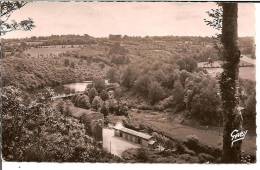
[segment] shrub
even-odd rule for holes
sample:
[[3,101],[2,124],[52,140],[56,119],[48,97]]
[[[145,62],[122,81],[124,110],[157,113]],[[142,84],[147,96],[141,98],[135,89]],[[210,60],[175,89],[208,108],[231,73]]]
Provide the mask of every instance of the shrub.
[[197,62],[191,57],[185,57],[180,59],[176,61],[178,62],[176,62],[180,69],[181,70],[187,70],[189,72],[194,72],[197,68]]
[[70,64],[70,63],[69,59],[65,59],[64,62],[65,67],[69,66]]
[[153,76],[155,80],[162,84],[162,82],[164,82],[166,78],[165,75],[165,73],[160,69],[158,70],[157,70],[153,72]]
[[114,98],[118,100],[122,97],[123,93],[121,88],[119,87],[115,89],[114,92]]
[[75,68],[75,63],[73,62],[71,62],[70,65],[71,68]]
[[187,78],[191,76],[191,73],[190,73],[185,70],[181,70],[180,72],[180,76],[179,79],[183,87],[186,87],[185,82]]
[[92,87],[89,92],[89,97],[91,104],[92,102],[95,97],[95,96],[99,95],[98,94],[95,88],[93,87]]
[[64,108],[65,102],[62,100],[58,102],[57,106],[56,106],[58,111],[62,114],[64,114],[64,110],[66,110]]
[[112,113],[116,112],[116,111],[118,107],[117,101],[114,99],[109,99],[108,102],[108,108],[110,113]]
[[137,106],[137,109],[142,110],[152,110],[152,107],[150,105],[146,104],[141,104]]
[[104,63],[100,63],[99,66],[102,70],[103,69],[105,68],[105,64]]
[[73,105],[73,103],[69,100],[67,100],[64,104],[64,115],[68,116],[69,114],[71,117],[72,113],[71,108]]
[[112,56],[111,63],[118,64],[116,65],[128,64],[130,61],[128,57],[124,55],[113,54]]
[[97,91],[100,92],[105,89],[106,85],[105,87],[105,80],[100,78],[95,78],[93,84],[94,82],[94,86]]
[[185,108],[184,101],[184,89],[180,81],[177,81],[174,85],[173,94],[172,92],[173,100],[173,104],[172,102],[173,106],[176,108],[176,112],[177,111],[181,110]]
[[67,116],[72,114],[70,108],[70,107],[74,105],[73,104],[70,100],[66,100],[66,101],[61,100],[57,105],[56,107],[58,111],[62,114]]
[[186,145],[190,146],[191,147],[196,147],[197,146],[199,142],[199,138],[195,135],[190,135],[186,136],[186,142],[185,140]]
[[173,68],[175,67],[172,65],[163,64],[160,68],[162,68],[158,71],[157,71],[155,75],[157,80],[160,80],[158,81],[164,88],[171,89],[172,89],[174,85],[174,84],[179,78],[179,70]]
[[96,110],[98,110],[100,107],[101,109],[101,107],[103,103],[102,99],[98,96],[95,96],[92,102],[92,108]]
[[104,101],[108,100],[109,96],[106,90],[102,90],[102,92],[100,94],[101,99]]
[[121,46],[119,42],[115,42],[117,43],[114,43],[111,47],[109,51],[109,55],[115,55],[113,54],[121,55],[125,55],[128,51],[128,50]]
[[164,92],[162,87],[161,86],[158,82],[152,82],[149,87],[148,98],[148,99],[152,105],[156,103],[161,100],[164,96]]
[[120,77],[119,74],[116,69],[112,67],[112,68],[109,69],[106,75],[106,77],[111,81],[109,82],[116,83],[114,82],[119,82]]
[[74,105],[78,107],[80,102],[81,95],[76,95],[72,100],[74,104]]
[[150,77],[150,76],[146,74],[144,75],[139,76],[135,83],[135,86],[134,87],[136,92],[142,96],[144,96],[144,97],[148,95],[149,90],[149,86],[151,82]]
[[89,93],[90,89],[94,87],[94,84],[92,83],[88,84],[87,85],[84,92],[85,94],[89,95]]
[[124,87],[129,88],[133,87],[135,81],[137,77],[137,73],[135,69],[132,66],[128,66],[124,71],[122,76],[121,78],[121,82]]
[[78,106],[85,109],[89,109],[91,106],[89,97],[86,95],[82,95],[79,100],[79,102]]
[[246,123],[251,124],[254,128],[256,125],[256,97],[254,92],[253,94],[249,95],[246,101],[244,116],[243,116]]
[[40,90],[41,91],[37,94],[38,96],[38,102],[44,102],[49,101],[51,97],[55,96],[55,93],[53,89],[49,87],[45,87],[44,89]]
[[102,141],[102,133],[103,121],[99,120],[96,120],[91,122],[91,126],[92,136],[96,139],[94,140],[101,141]]
[[198,94],[194,95],[191,102],[191,116],[199,121],[204,124],[209,124],[216,123],[219,121],[215,121],[220,119],[219,115],[218,110],[220,106],[220,102],[218,96],[214,93],[213,89],[204,89],[203,91]]
[[104,116],[105,118],[107,116],[109,111],[104,101],[101,107],[100,111]]
[[144,162],[148,161],[148,157],[146,152],[145,149],[141,148],[139,149],[138,149],[136,158],[138,162]]
[[161,104],[163,103],[156,103],[158,104],[154,105],[153,109],[157,111],[163,111],[165,109],[164,105]]
[[116,115],[124,116],[127,116],[128,114],[128,109],[126,105],[121,103],[118,105],[118,113],[117,111]]

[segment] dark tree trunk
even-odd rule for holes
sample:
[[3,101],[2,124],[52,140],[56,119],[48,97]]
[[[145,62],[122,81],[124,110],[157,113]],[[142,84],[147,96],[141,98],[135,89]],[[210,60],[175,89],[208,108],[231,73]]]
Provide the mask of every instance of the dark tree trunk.
[[241,154],[241,147],[242,141],[235,142],[233,146],[231,146],[232,141],[231,140],[231,132],[236,129],[241,131],[242,125],[242,117],[237,108],[238,104],[238,93],[237,95],[238,77],[239,69],[240,53],[237,42],[238,37],[237,32],[237,14],[238,10],[237,3],[222,3],[223,11],[222,36],[222,43],[224,47],[224,58],[223,71],[220,82],[221,94],[223,105],[224,130],[223,133],[223,150],[222,161],[225,163],[239,163]]

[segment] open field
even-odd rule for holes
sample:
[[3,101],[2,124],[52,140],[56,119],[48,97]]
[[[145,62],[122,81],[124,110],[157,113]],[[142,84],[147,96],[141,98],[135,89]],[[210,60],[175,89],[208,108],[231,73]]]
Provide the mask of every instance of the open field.
[[[201,126],[200,128],[181,124],[173,117],[177,115],[169,115],[165,113],[162,113],[150,111],[141,111],[139,112],[131,112],[131,117],[134,122],[138,122],[141,124],[147,124],[147,125],[159,130],[172,137],[173,138],[179,139],[181,140],[185,140],[188,135],[196,135],[202,143],[206,144],[207,145],[219,148],[223,147],[222,146],[222,128],[220,133],[218,129],[219,128],[213,128]],[[256,150],[256,136],[251,135],[247,134],[242,146],[242,151],[244,151],[247,153],[255,154]]]
[[[244,55],[240,58],[240,63],[239,74],[240,78],[254,81],[256,80],[255,73],[255,68],[256,60],[248,57]],[[207,62],[199,62],[198,65],[199,68],[205,68],[212,77],[215,77],[222,72],[223,69],[221,67],[221,61],[213,61],[212,65]],[[246,66],[248,67],[245,67]]]
[[44,55],[50,55],[50,54],[54,55],[58,55],[58,54],[67,52],[72,51],[76,51],[80,49],[79,47],[72,47],[74,48],[68,47],[63,48],[60,46],[46,46],[48,47],[36,48],[32,48],[28,49],[23,53],[30,54],[32,56],[39,57],[37,56]]
[[[239,70],[239,77],[243,79],[251,80],[252,81],[256,81],[255,67],[240,67]],[[223,71],[223,69],[221,68],[209,68],[205,69],[207,70],[209,74],[213,77],[215,77]]]

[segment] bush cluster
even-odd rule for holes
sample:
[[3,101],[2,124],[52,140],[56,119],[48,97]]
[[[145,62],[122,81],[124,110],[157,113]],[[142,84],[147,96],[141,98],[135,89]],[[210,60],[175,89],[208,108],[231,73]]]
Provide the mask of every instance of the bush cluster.
[[83,124],[78,120],[64,113],[64,110],[55,109],[48,98],[45,102],[37,103],[32,103],[28,106],[24,101],[24,93],[19,89],[9,86],[2,89],[1,100],[3,102],[2,109],[2,137],[3,141],[2,148],[3,159],[7,161],[27,161],[42,162],[40,161],[49,162],[97,162],[120,161],[120,158],[115,157],[99,148],[91,138],[87,135]]

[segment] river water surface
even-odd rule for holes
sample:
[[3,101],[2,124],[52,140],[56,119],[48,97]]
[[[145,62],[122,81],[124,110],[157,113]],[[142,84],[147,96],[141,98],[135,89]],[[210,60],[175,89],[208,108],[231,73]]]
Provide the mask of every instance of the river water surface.
[[64,88],[74,92],[81,92],[85,91],[85,90],[87,86],[88,85],[93,83],[90,81],[84,81],[86,82],[72,83],[63,85]]

